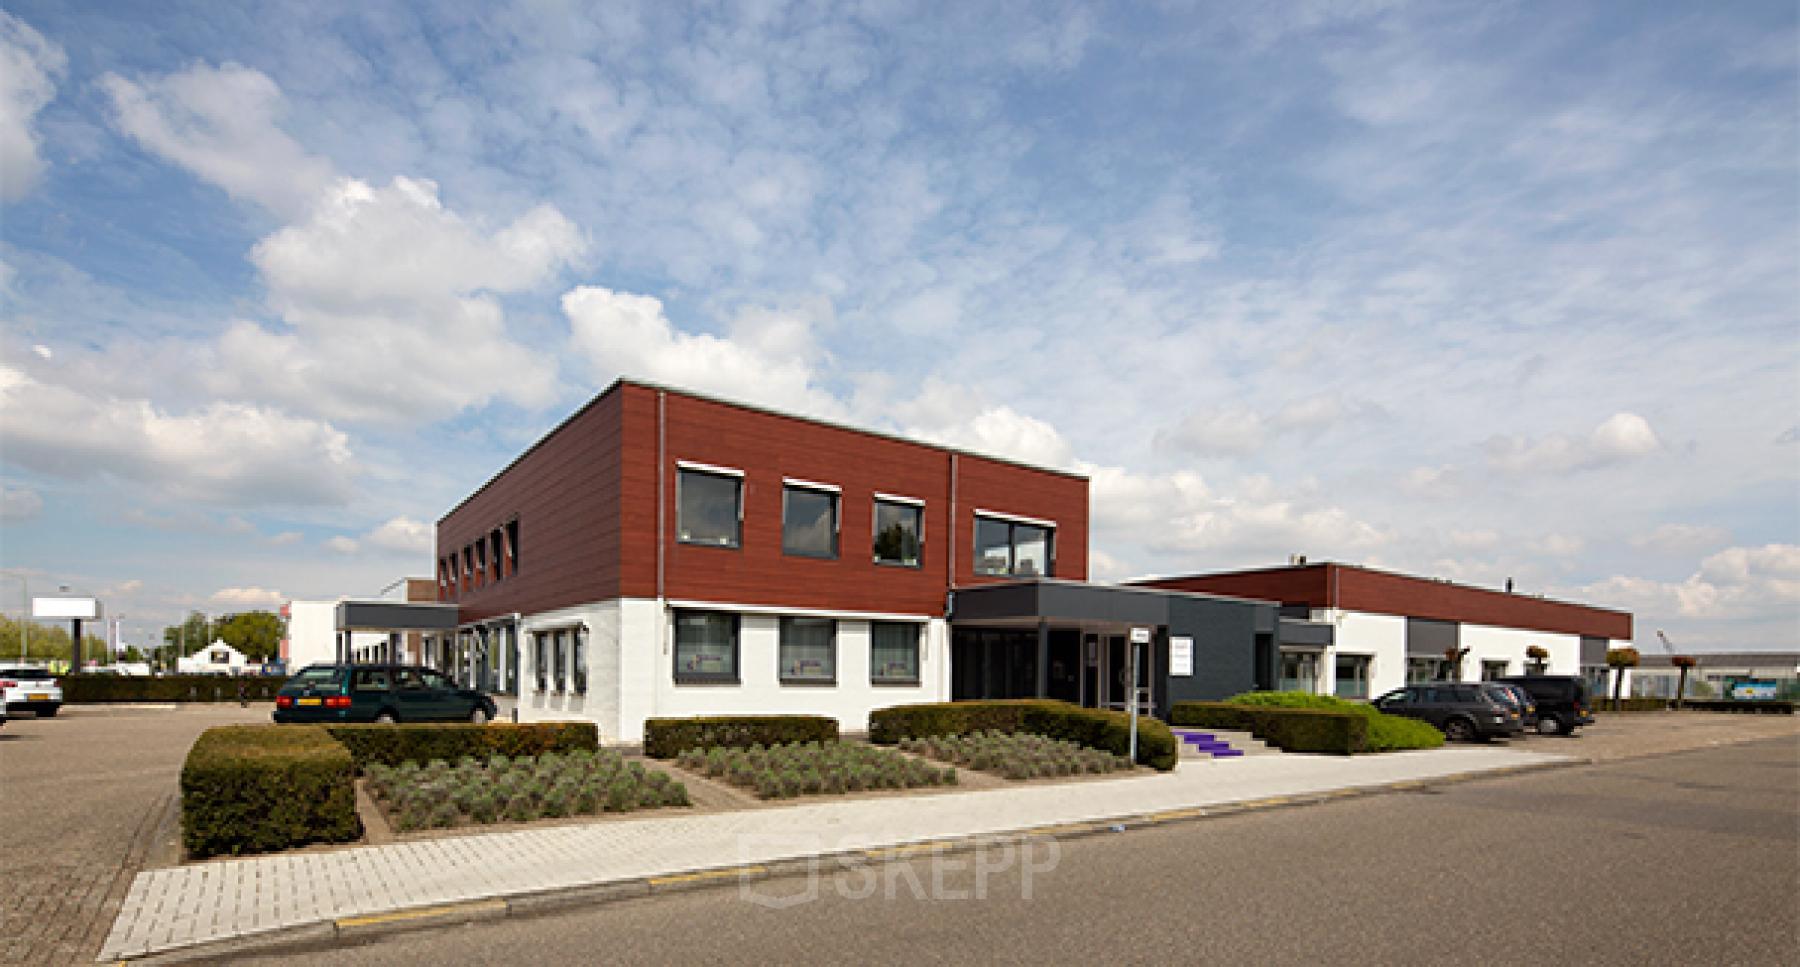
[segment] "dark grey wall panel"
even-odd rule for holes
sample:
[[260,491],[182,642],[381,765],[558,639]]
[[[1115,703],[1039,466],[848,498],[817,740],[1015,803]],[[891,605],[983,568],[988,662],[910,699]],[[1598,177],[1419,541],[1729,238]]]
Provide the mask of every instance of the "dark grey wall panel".
[[1255,643],[1258,624],[1265,619],[1272,622],[1276,605],[1193,598],[1172,597],[1169,601],[1169,637],[1190,636],[1194,642],[1194,673],[1191,677],[1171,676],[1166,677],[1168,698],[1172,701],[1219,700],[1255,687]]
[[1304,621],[1284,617],[1279,620],[1279,643],[1284,646],[1300,646],[1322,650],[1333,643],[1335,628],[1331,623]]
[[1609,639],[1590,636],[1582,636],[1580,644],[1580,664],[1584,666],[1596,666],[1605,665],[1609,643]]
[[1406,652],[1409,657],[1442,657],[1448,648],[1459,646],[1460,641],[1460,624],[1456,622],[1408,617],[1406,621]]
[[342,601],[337,604],[336,619],[338,629],[357,629],[399,631],[411,630],[426,631],[450,630],[458,627],[458,606],[447,604],[425,604],[398,602],[358,601]]

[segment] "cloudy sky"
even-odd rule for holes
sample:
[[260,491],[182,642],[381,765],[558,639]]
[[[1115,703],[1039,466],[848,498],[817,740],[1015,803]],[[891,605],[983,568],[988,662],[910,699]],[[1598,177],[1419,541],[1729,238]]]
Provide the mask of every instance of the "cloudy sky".
[[21,575],[38,591],[63,582],[102,594],[139,637],[190,606],[215,611],[376,590],[404,574],[429,575],[434,520],[528,443],[622,373],[1082,471],[1092,476],[1095,578],[1278,564],[1293,552],[1629,608],[1650,651],[1659,626],[1684,648],[1800,648],[1800,50],[1794,4],[1182,3],[1150,5],[662,3],[156,4],[139,19],[60,2],[13,0],[0,23],[0,602],[17,614]]

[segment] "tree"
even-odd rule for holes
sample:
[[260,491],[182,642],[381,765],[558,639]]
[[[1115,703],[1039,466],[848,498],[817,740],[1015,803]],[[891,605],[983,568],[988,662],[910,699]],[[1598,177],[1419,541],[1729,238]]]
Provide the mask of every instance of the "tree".
[[1688,655],[1676,655],[1671,657],[1671,663],[1679,669],[1679,675],[1676,699],[1676,709],[1680,711],[1683,707],[1687,681],[1690,670],[1698,665],[1698,658]]
[[120,655],[120,660],[124,662],[133,663],[142,663],[147,660],[142,651],[136,645],[128,645]]
[[1449,680],[1454,681],[1460,681],[1463,661],[1470,649],[1464,647],[1453,646],[1446,647],[1444,654],[1445,661],[1450,665]]
[[1613,691],[1613,708],[1615,712],[1619,710],[1624,674],[1627,669],[1639,666],[1640,654],[1635,648],[1624,647],[1609,650],[1606,655],[1606,664],[1615,671]]
[[191,654],[211,644],[213,628],[211,619],[203,612],[192,611],[180,625],[165,627],[163,634],[165,646],[169,648],[171,654],[181,657]]
[[231,615],[222,619],[216,626],[216,635],[244,654],[249,661],[266,662],[278,656],[283,630],[282,618],[272,612],[258,610]]
[[1549,653],[1543,646],[1533,644],[1527,647],[1526,654],[1528,661],[1528,669],[1531,674],[1544,674]]
[[[21,658],[33,662],[68,662],[71,653],[69,628],[60,624],[46,624],[35,621],[20,621],[0,614],[0,661],[15,661]],[[103,640],[96,636],[83,634],[84,654],[101,655],[105,647]],[[21,643],[22,634],[29,640]]]

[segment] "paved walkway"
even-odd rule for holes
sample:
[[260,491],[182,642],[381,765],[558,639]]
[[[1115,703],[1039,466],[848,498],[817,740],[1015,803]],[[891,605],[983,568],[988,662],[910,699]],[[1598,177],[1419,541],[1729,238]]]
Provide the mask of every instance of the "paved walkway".
[[1239,802],[1578,760],[1499,748],[1466,747],[1352,758],[1291,755],[1212,761],[1184,761],[1174,773],[930,795],[811,802],[780,808],[604,822],[215,862],[139,873],[100,954],[106,961],[373,913],[603,884],[750,863],[769,863],[845,850],[870,849]]

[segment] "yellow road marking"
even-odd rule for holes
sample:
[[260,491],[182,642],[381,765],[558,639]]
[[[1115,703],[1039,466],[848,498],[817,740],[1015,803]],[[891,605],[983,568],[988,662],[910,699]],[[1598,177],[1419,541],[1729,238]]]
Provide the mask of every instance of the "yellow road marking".
[[865,856],[871,859],[889,859],[921,853],[929,852],[942,848],[951,848],[955,842],[946,840],[930,842],[910,844],[880,849],[864,851]]
[[1152,821],[1163,822],[1199,817],[1205,815],[1205,810],[1201,808],[1187,808],[1170,810],[1151,814],[1147,817]]
[[767,868],[759,865],[747,865],[735,867],[649,878],[649,885],[653,887],[739,877],[767,873]]
[[351,928],[443,916],[448,916],[499,909],[504,910],[506,905],[504,900],[488,900],[468,903],[409,909],[357,917],[343,918],[336,921],[338,928]]

